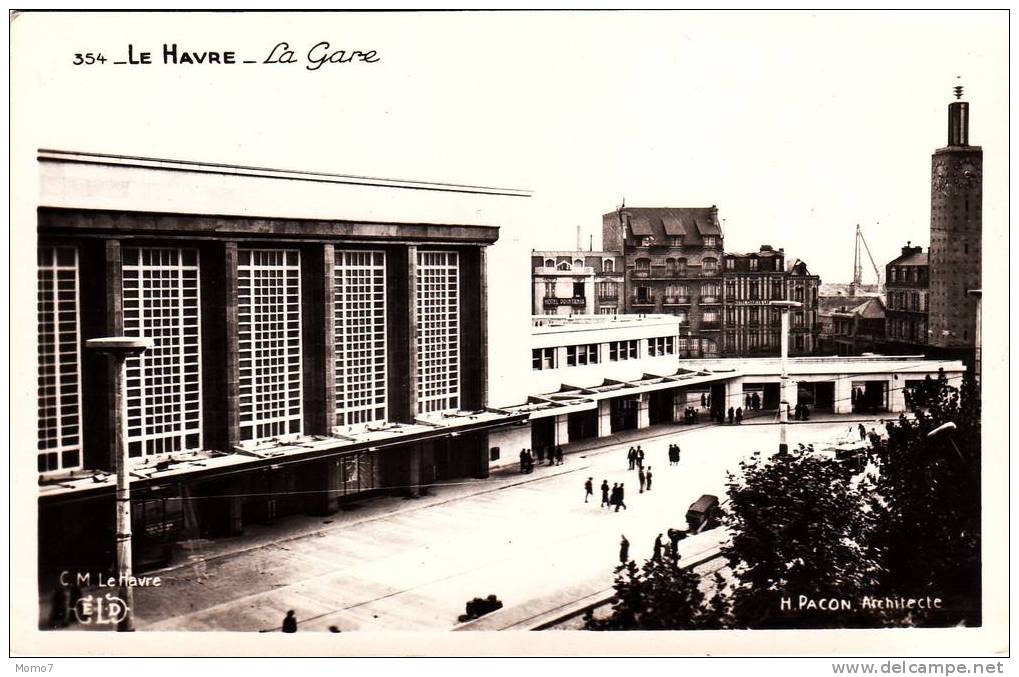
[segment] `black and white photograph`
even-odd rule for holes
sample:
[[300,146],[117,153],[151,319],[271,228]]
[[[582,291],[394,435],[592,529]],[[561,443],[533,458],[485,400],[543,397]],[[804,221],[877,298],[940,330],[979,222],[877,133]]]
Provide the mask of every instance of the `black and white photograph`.
[[10,11],[10,32],[11,650],[13,656],[708,656],[1008,656],[1008,417],[1009,11]]

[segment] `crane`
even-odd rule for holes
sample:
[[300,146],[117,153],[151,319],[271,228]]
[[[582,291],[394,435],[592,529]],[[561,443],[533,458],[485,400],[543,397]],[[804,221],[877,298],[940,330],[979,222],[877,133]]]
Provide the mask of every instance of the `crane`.
[[874,270],[878,287],[880,288],[881,282],[881,277],[879,269],[875,262],[863,235],[859,223],[856,227],[854,257],[853,271],[852,293],[855,294],[856,289],[862,287],[862,265],[863,263],[860,249],[862,243],[868,257]]

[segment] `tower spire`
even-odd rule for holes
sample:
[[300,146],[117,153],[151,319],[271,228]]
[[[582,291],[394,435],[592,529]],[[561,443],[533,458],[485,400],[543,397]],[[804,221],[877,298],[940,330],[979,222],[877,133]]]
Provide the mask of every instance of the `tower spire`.
[[[948,128],[948,146],[968,146],[968,129],[969,125],[968,104],[967,102],[960,100],[963,93],[963,84],[956,84],[953,89],[957,100],[949,103]],[[957,81],[961,79],[958,75]]]

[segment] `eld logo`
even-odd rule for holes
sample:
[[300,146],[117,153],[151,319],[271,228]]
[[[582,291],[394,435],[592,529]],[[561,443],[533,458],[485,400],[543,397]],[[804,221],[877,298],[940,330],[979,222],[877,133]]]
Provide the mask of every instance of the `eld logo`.
[[123,600],[107,592],[104,597],[89,595],[83,597],[77,601],[74,607],[74,612],[78,622],[84,625],[115,625],[123,621],[127,613],[127,606]]

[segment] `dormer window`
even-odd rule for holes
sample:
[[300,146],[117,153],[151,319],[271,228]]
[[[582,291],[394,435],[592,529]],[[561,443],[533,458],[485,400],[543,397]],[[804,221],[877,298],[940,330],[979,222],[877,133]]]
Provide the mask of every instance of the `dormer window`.
[[717,246],[717,242],[716,237],[712,236],[704,236],[703,243],[705,248],[714,248]]
[[755,257],[751,257],[749,260],[749,269],[752,271],[757,271],[759,268],[759,260]]
[[549,268],[554,268],[555,266],[555,261],[552,259],[545,259],[544,263],[544,267]]

